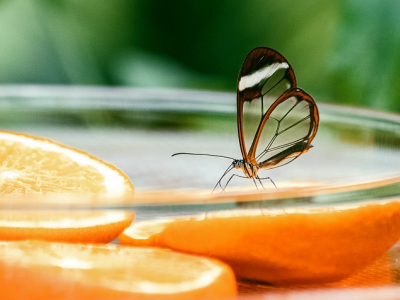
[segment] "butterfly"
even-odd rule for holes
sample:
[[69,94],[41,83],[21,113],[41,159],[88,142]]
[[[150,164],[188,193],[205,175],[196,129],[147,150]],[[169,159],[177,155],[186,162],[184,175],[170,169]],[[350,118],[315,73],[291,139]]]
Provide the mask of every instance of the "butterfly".
[[[221,155],[186,153],[177,153],[172,156],[183,154],[215,156],[232,159],[232,162],[220,178],[213,191],[219,186],[224,190],[234,176],[252,179],[258,189],[257,181],[264,188],[262,180],[268,179],[276,186],[270,177],[261,178],[258,174],[259,170],[276,168],[288,164],[311,149],[311,143],[317,133],[319,122],[319,115],[317,106],[313,98],[303,90],[297,87],[294,71],[286,59],[279,53],[271,48],[259,47],[252,50],[246,57],[239,73],[237,84],[237,125],[239,142],[242,158],[238,159]],[[232,169],[242,169],[244,176],[233,174],[223,187],[221,181]]]

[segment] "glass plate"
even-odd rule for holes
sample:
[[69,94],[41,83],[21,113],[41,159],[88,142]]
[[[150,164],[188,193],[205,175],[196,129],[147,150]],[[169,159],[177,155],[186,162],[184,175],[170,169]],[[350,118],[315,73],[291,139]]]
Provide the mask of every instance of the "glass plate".
[[[184,155],[172,157],[175,152],[205,153],[241,158],[236,125],[236,95],[232,93],[180,90],[86,87],[40,86],[0,86],[0,128],[49,138],[64,144],[84,150],[118,167],[129,176],[136,188],[136,197],[124,199],[104,199],[80,196],[55,199],[43,197],[32,199],[0,199],[1,208],[19,206],[25,208],[61,206],[108,209],[116,208],[132,209],[136,210],[136,220],[141,220],[176,215],[183,215],[218,209],[232,209],[236,207],[301,206],[310,206],[340,203],[398,199],[400,192],[400,116],[366,109],[318,103],[320,114],[320,126],[311,150],[293,162],[280,168],[260,171],[260,175],[274,179],[277,189],[268,180],[264,181],[265,189],[258,190],[250,179],[234,178],[223,193],[219,187],[212,193],[217,182],[232,161],[224,158]],[[266,285],[241,283],[240,290],[245,294],[270,291]]]
[[358,108],[318,103],[320,114],[320,126],[311,150],[290,164],[276,169],[260,171],[260,176],[273,178],[277,189],[268,180],[264,181],[265,190],[257,190],[251,179],[233,178],[224,194],[219,187],[212,193],[213,188],[231,162],[229,159],[212,157],[183,155],[171,157],[176,152],[206,153],[241,158],[237,134],[235,94],[202,91],[90,87],[27,86],[1,86],[0,91],[0,128],[49,138],[86,151],[122,169],[131,179],[137,191],[135,199],[109,199],[92,205],[164,206],[197,204],[196,208],[212,209],[209,205],[235,206],[237,202],[266,200],[263,205],[278,205],[345,202],[396,197],[400,194],[400,116]]

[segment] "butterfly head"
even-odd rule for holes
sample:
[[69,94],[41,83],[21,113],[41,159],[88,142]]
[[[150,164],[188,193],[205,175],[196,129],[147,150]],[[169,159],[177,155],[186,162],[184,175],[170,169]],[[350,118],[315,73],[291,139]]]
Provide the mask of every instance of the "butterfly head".
[[258,173],[259,168],[255,165],[254,165],[247,161],[243,159],[239,160],[234,160],[232,163],[233,167],[237,169],[241,169],[247,178],[256,178]]

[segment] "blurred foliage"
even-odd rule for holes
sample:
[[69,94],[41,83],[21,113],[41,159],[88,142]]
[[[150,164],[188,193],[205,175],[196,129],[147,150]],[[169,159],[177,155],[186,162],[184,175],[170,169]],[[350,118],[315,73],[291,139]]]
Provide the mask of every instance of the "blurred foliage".
[[295,70],[299,85],[319,100],[352,104],[387,110],[400,111],[400,2],[396,0],[330,0],[326,1],[258,0],[239,1],[209,0],[190,2],[182,0],[51,0],[0,0],[0,84],[20,83],[114,85],[157,87],[171,87],[235,91],[237,75],[244,57],[251,49],[258,46],[268,46],[281,52],[289,61]]

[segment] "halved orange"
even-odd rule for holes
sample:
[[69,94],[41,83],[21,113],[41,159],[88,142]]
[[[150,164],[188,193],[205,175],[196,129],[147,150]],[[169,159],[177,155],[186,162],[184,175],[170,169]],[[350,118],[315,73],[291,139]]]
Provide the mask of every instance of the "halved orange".
[[122,211],[96,211],[86,210],[70,211],[60,211],[56,210],[52,211],[18,210],[0,210],[0,241],[11,241],[32,239],[63,242],[78,243],[107,243],[113,241],[124,229],[130,225],[136,215],[132,212]]
[[111,245],[98,246],[92,245],[64,244],[33,241],[27,242],[8,242],[0,243],[0,299],[94,299],[99,300],[108,299],[210,299],[234,297],[237,292],[235,277],[229,266],[217,260],[175,252],[164,249],[140,248]]
[[220,259],[231,266],[239,278],[261,281],[276,285],[315,284],[338,281],[362,269],[384,254],[400,237],[400,201],[388,201],[387,202],[363,203],[331,207],[235,210],[212,212],[191,217],[132,223],[119,238],[122,244],[146,246],[163,247],[185,252],[204,255]]
[[127,176],[121,171],[115,167],[87,153],[55,142],[47,139],[5,131],[0,131],[0,194],[7,195],[45,194],[52,193],[98,194],[108,197],[118,197],[133,194],[133,185]]

